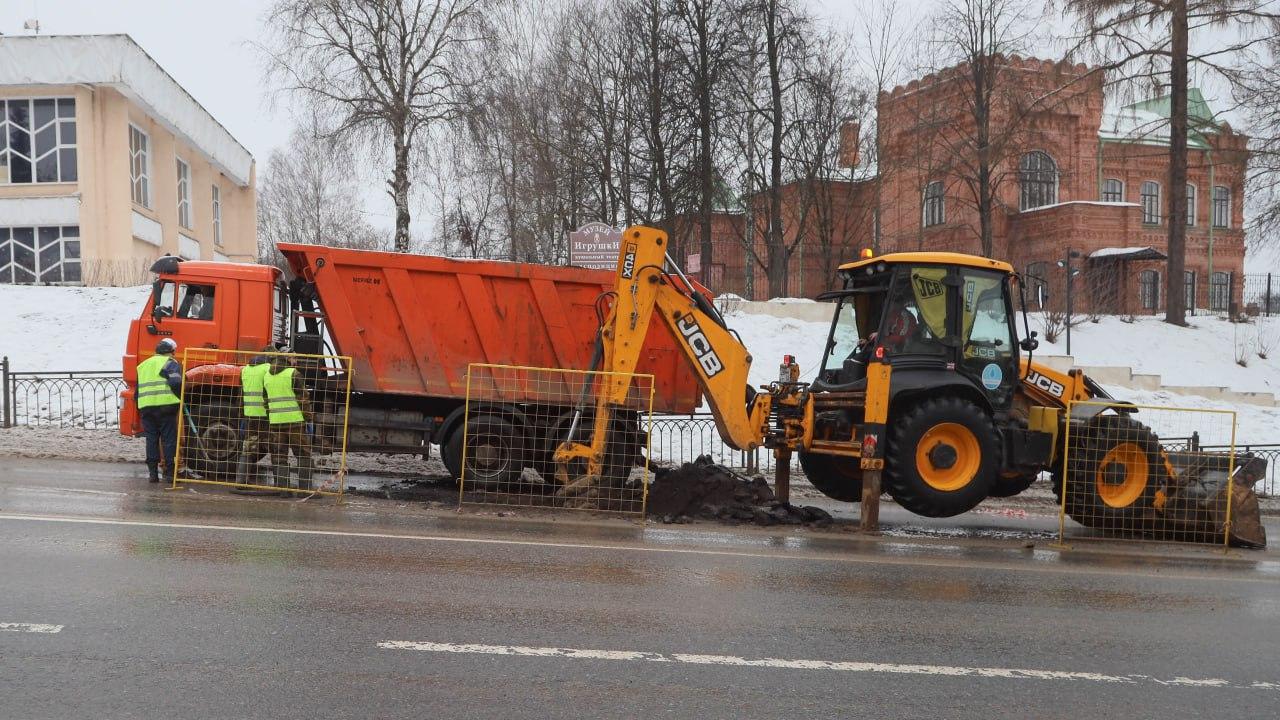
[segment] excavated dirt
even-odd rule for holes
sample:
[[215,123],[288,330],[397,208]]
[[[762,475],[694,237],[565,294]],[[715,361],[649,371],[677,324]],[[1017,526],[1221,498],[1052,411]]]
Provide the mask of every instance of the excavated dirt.
[[648,493],[647,510],[649,515],[667,523],[690,522],[694,517],[727,521],[751,522],[760,525],[810,525],[824,528],[833,522],[832,516],[820,508],[794,505],[777,501],[766,480],[762,476],[746,477],[714,463],[705,455],[692,462],[672,469],[658,468]]

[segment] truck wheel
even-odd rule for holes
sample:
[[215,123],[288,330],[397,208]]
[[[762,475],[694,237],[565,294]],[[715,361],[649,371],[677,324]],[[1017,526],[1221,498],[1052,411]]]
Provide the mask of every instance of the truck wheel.
[[[182,454],[182,464],[205,479],[225,481],[234,479],[242,445],[242,435],[239,429],[241,410],[238,406],[223,404],[204,404],[185,407],[190,423],[185,416],[178,419],[183,423]],[[194,423],[196,434],[191,432]]]
[[[1168,481],[1158,438],[1149,428],[1128,416],[1116,415],[1099,415],[1080,430],[1072,432],[1072,447],[1064,461],[1070,463],[1066,479],[1066,513],[1085,526],[1108,530],[1143,530],[1146,514],[1152,509],[1156,494]],[[1061,468],[1055,474],[1054,491],[1060,505],[1062,501],[1063,476]]]
[[898,504],[916,514],[929,517],[951,517],[972,509],[988,496],[997,476],[1000,454],[997,432],[987,412],[970,402],[954,396],[926,400],[902,414],[893,425],[889,437],[884,475],[885,487]]
[[508,420],[497,415],[479,414],[468,420],[465,431],[462,425],[455,429],[442,454],[446,466],[456,479],[462,480],[464,455],[463,448],[464,435],[467,444],[465,450],[466,486],[489,491],[506,490],[519,479],[525,456],[525,434]]
[[862,495],[862,472],[859,459],[811,452],[799,451],[800,465],[810,483],[827,497],[844,502],[860,502]]

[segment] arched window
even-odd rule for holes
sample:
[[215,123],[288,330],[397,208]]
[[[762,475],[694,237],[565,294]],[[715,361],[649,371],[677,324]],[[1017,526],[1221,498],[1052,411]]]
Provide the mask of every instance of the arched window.
[[1213,189],[1212,202],[1212,223],[1214,228],[1226,228],[1230,227],[1230,189],[1224,186],[1215,186]]
[[1042,310],[1048,306],[1049,296],[1047,277],[1048,265],[1044,262],[1035,262],[1029,264],[1026,269],[1026,286],[1029,291],[1029,304],[1033,309]]
[[1111,178],[1103,181],[1102,196],[1102,201],[1107,202],[1124,202],[1124,186],[1122,180]]
[[1055,161],[1044,151],[1034,151],[1023,155],[1020,164],[1021,196],[1020,209],[1025,210],[1056,204],[1057,200],[1058,170]]
[[1186,186],[1186,226],[1194,226],[1196,223],[1197,211],[1196,213],[1197,191],[1195,184],[1188,183]]
[[928,227],[943,224],[945,220],[945,203],[943,185],[942,181],[934,181],[927,184],[923,194],[923,226]]
[[1160,223],[1160,184],[1154,181],[1144,181],[1141,186],[1142,223],[1153,225]]
[[1139,275],[1139,297],[1141,308],[1148,310],[1154,310],[1158,309],[1159,303],[1159,289],[1160,275],[1158,271],[1154,270],[1144,270]]
[[1232,274],[1228,272],[1218,272],[1211,273],[1209,288],[1209,309],[1215,311],[1228,311],[1230,304],[1231,296]]

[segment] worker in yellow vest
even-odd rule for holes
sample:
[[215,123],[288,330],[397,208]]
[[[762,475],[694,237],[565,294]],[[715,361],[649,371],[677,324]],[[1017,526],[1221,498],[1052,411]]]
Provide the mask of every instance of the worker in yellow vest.
[[298,490],[312,490],[312,454],[311,441],[307,431],[307,414],[309,410],[304,383],[286,356],[278,356],[272,359],[270,371],[266,374],[264,383],[271,439],[270,452],[276,487],[289,487],[289,452],[293,453],[298,465]]
[[167,473],[174,473],[176,466],[175,456],[179,418],[180,396],[183,374],[181,366],[173,356],[178,344],[170,338],[165,338],[158,343],[155,349],[156,354],[137,365],[137,385],[135,391],[135,399],[143,427],[146,444],[146,461],[150,482],[160,482],[159,467],[162,455]]
[[[242,402],[242,444],[240,458],[237,465],[237,478],[240,483],[257,484],[257,463],[260,452],[269,442],[269,427],[265,391],[266,376],[272,370],[269,358],[266,354],[255,356],[240,371]],[[274,352],[274,347],[269,345],[263,349],[264,353]]]

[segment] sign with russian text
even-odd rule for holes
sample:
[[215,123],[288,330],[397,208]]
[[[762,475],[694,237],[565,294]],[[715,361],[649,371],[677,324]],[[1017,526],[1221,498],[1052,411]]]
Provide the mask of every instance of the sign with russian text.
[[621,245],[622,230],[604,223],[597,222],[584,225],[577,230],[569,233],[568,249],[569,253],[569,264],[590,269],[611,270],[616,269]]

